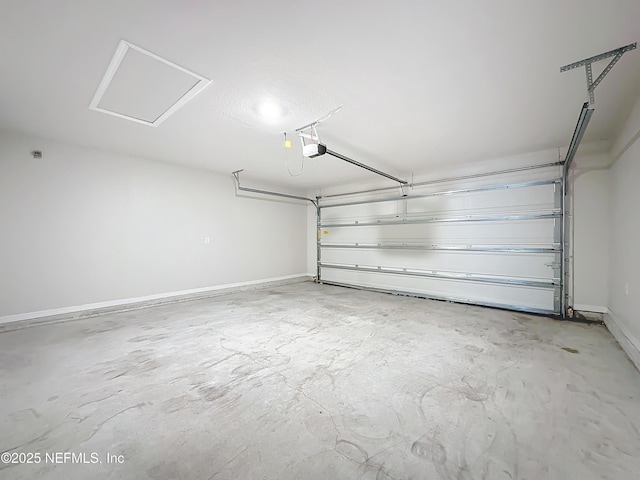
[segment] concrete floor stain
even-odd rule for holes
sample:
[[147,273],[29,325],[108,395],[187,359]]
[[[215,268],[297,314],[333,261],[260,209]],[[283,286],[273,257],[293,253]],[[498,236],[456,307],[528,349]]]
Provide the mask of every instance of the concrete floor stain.
[[568,347],[560,347],[564,350],[570,353],[576,354],[580,353],[579,350]]

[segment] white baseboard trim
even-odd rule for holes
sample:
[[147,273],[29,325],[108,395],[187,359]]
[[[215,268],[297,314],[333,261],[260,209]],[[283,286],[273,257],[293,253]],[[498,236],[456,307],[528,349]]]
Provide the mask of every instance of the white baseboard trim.
[[608,308],[604,306],[600,306],[583,304],[575,304],[573,307],[575,311],[590,312],[600,313],[604,314],[608,313]]
[[57,322],[74,319],[91,317],[108,313],[112,313],[150,307],[165,304],[204,298],[234,292],[307,281],[311,279],[308,274],[298,274],[237,283],[191,289],[117,300],[93,303],[89,304],[3,316],[0,317],[0,325],[18,322],[31,323],[27,321],[35,321],[34,323],[46,323]]
[[613,312],[609,309],[608,313],[604,315],[604,319],[605,325],[634,364],[640,371],[640,344],[628,331],[622,322],[617,318]]

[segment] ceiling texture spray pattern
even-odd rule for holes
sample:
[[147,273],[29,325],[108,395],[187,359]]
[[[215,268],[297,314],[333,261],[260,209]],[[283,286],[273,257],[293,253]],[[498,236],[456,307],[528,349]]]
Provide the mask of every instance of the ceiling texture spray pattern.
[[[372,179],[371,173],[327,156],[306,160],[303,173],[293,178],[284,161],[298,174],[302,156],[284,150],[282,136],[344,104],[344,108],[319,127],[320,136],[332,149],[400,177],[437,168],[568,145],[580,105],[587,99],[584,72],[578,69],[561,74],[558,67],[639,40],[640,1],[635,0],[589,1],[577,0],[421,2],[355,1],[190,1],[115,0],[110,2],[59,0],[25,0],[5,5],[0,22],[0,43],[15,47],[0,49],[0,129],[26,133],[126,154],[201,167],[227,174],[243,168],[247,178],[292,188],[312,188]],[[206,89],[155,129],[94,111],[88,107],[116,48],[123,38],[212,81]],[[596,110],[584,142],[611,141],[640,91],[640,53],[629,52],[598,88]],[[265,118],[259,113],[265,101],[279,105],[282,115]]]

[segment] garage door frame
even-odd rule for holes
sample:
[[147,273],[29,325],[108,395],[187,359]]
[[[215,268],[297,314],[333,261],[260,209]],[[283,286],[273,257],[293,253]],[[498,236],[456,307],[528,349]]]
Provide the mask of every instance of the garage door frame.
[[[422,194],[413,193],[413,188],[441,183],[472,180],[484,177],[490,179],[532,170],[563,166],[564,161],[478,174],[439,179],[414,184],[401,189],[402,196],[398,196],[399,187],[365,190],[317,197],[317,281],[321,283],[426,298],[487,306],[534,313],[562,315],[565,310],[566,299],[565,256],[565,179],[562,173],[550,175],[549,179],[520,182],[498,182],[487,186],[448,189]],[[330,228],[401,225],[434,223],[511,222],[553,219],[553,247],[514,247],[507,244],[499,246],[448,246],[407,244],[403,245],[367,244],[331,244],[323,241],[323,230]],[[512,212],[507,215],[469,216],[465,218],[429,218],[413,219],[405,217],[395,220],[376,220],[368,222],[355,221],[347,224],[323,221],[323,212],[328,209],[385,202],[410,202],[415,199],[440,196],[468,195],[483,192],[492,192],[531,188],[543,185],[553,185],[553,212]],[[552,276],[545,280],[511,278],[507,276],[494,277],[466,272],[462,275],[429,271],[409,271],[405,268],[391,268],[381,265],[342,265],[323,262],[323,254],[335,248],[359,250],[369,249],[428,250],[447,250],[463,254],[467,252],[488,252],[499,254],[553,255]],[[406,291],[394,288],[379,288],[375,286],[332,280],[323,277],[323,269],[352,271],[383,275],[425,277],[455,282],[468,282],[515,286],[525,288],[545,288],[553,291],[553,307],[542,308],[448,295],[438,295],[428,291]],[[361,200],[341,201],[342,198],[356,195],[385,195]]]

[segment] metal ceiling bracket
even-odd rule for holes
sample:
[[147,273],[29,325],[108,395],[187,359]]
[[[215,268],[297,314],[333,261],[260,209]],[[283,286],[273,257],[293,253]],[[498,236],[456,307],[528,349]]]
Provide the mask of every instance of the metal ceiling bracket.
[[[560,68],[560,73],[579,67],[584,66],[587,80],[587,92],[589,96],[589,104],[591,105],[595,103],[594,92],[596,87],[601,83],[604,78],[619,60],[625,52],[636,49],[637,47],[637,43],[633,43],[586,59],[566,65]],[[592,63],[612,57],[614,57],[594,82],[593,80]]]
[[[296,130],[299,136],[303,150],[306,145],[311,144],[320,144],[321,142],[319,135],[316,128],[316,124],[311,124],[300,129]],[[308,129],[308,132],[304,131]],[[305,141],[306,138],[309,141]]]
[[[568,277],[569,265],[571,259],[568,254],[573,239],[568,238],[567,216],[569,205],[567,199],[569,191],[569,171],[578,149],[594,111],[593,105],[595,101],[594,92],[596,88],[619,60],[625,52],[637,49],[637,42],[622,47],[560,67],[560,73],[584,66],[587,84],[588,101],[583,104],[564,162],[563,169],[562,194],[560,199],[562,216],[562,221],[559,238],[562,248],[560,273],[561,279],[561,312],[562,318],[566,318],[569,311],[573,312],[573,307],[569,306],[568,287],[574,279]],[[609,63],[595,80],[593,80],[592,63],[613,57]]]

